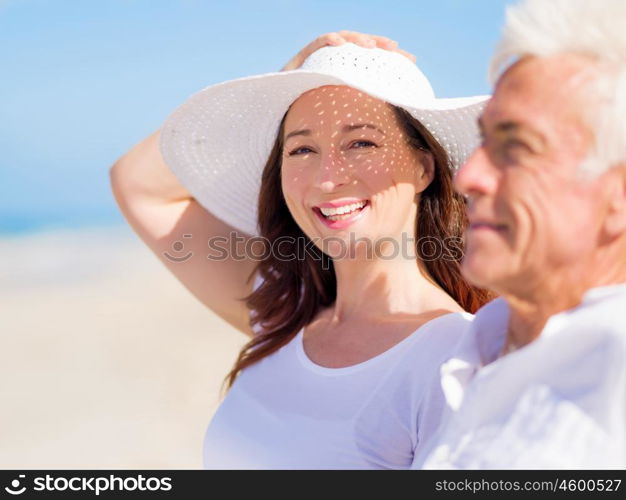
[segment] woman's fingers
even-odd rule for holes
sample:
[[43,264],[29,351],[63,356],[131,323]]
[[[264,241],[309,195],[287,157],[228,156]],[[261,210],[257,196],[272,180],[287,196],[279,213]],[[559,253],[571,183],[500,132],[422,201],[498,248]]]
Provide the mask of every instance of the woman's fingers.
[[332,32],[323,35],[315,39],[294,56],[282,69],[282,72],[299,68],[307,57],[320,48],[328,45],[332,46],[341,45],[347,41],[338,33]]
[[395,49],[398,45],[396,41],[384,36],[368,34],[344,30],[337,33],[345,40],[343,41],[354,43],[361,46],[371,48],[376,47],[390,50]]
[[381,36],[372,35],[372,38],[376,40],[377,44],[378,47],[387,49],[388,50],[392,50],[397,49],[398,45],[398,42],[389,38]]
[[327,33],[317,38],[307,45],[282,68],[282,72],[299,68],[307,57],[317,50],[325,46],[336,46],[348,42],[367,48],[379,48],[396,52],[406,57],[414,63],[416,59],[415,56],[399,48],[397,42],[387,37],[379,35],[366,34],[347,30],[341,30],[343,31]]
[[408,52],[398,48],[393,50],[401,54],[406,57],[411,61],[414,63],[416,62],[416,56],[411,53]]
[[376,42],[370,35],[356,32],[348,31],[344,30],[337,33],[342,37],[345,42],[349,42],[364,47],[368,48],[372,48],[376,46]]

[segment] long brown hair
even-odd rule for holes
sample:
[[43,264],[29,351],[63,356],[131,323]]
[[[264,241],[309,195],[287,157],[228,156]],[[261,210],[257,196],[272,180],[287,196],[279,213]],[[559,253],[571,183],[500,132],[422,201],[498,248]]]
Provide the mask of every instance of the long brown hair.
[[[324,308],[333,304],[336,297],[336,279],[332,259],[310,243],[302,258],[279,259],[270,253],[257,264],[255,271],[262,279],[260,286],[244,299],[248,308],[254,313],[250,323],[260,331],[243,347],[234,366],[225,379],[228,388],[232,386],[237,376],[242,370],[274,352],[286,344]],[[419,265],[428,277],[445,291],[467,311],[474,312],[492,297],[488,292],[470,285],[461,274],[460,263],[464,247],[462,238],[467,222],[464,197],[454,191],[452,184],[452,172],[446,152],[427,129],[402,108],[392,106],[409,141],[415,148],[430,151],[434,160],[434,178],[427,188],[421,193],[416,223],[419,237],[418,241],[430,238],[440,242],[451,242],[457,251],[450,252],[443,258],[433,259],[424,254],[424,245],[416,244]],[[258,204],[258,223],[260,234],[270,245],[280,237],[282,242],[311,242],[292,217],[284,199],[281,186],[281,167],[284,121],[284,116],[274,145],[263,171]],[[292,254],[298,255],[296,248]]]

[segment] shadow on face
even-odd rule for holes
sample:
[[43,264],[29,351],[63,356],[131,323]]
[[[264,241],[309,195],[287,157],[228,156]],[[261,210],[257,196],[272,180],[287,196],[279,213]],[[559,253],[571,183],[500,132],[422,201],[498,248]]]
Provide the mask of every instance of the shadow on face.
[[352,88],[343,86],[325,86],[307,92],[294,102],[287,113],[284,125],[281,175],[283,196],[294,219],[310,239],[330,237],[346,239],[351,232],[357,238],[370,238],[374,240],[385,237],[399,238],[403,232],[414,238],[418,196],[432,180],[432,157],[412,146],[398,119],[397,114],[390,105]]

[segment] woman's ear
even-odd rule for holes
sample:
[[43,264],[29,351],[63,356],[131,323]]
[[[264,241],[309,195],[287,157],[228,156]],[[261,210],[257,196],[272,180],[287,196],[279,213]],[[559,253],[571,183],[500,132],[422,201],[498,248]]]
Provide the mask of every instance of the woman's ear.
[[426,189],[434,179],[435,168],[434,157],[429,151],[423,150],[419,150],[419,161],[418,166],[416,169],[416,193],[420,193]]

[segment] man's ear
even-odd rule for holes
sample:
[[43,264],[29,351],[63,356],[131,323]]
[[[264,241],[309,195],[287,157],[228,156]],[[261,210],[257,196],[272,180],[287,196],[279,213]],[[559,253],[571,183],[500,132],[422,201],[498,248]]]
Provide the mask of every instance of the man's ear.
[[614,238],[626,233],[626,163],[611,167],[606,173],[608,175],[606,180],[610,183],[608,188],[610,199],[604,225],[606,234]]
[[420,193],[426,189],[434,179],[435,169],[434,156],[428,151],[420,150],[419,159],[419,164],[416,170],[416,179],[417,193]]

